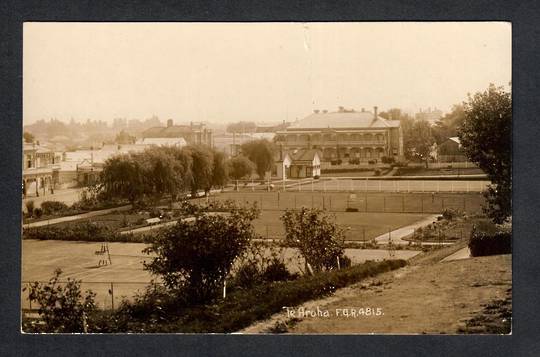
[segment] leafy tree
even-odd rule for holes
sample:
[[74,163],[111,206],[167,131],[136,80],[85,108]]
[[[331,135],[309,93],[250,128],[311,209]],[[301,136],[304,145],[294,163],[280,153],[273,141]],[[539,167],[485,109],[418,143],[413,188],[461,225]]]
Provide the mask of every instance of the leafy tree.
[[384,111],[379,114],[380,117],[391,120],[405,120],[409,119],[410,120],[412,119],[409,115],[398,108],[392,108],[385,112]]
[[221,188],[225,186],[228,181],[229,175],[228,169],[229,169],[226,161],[225,154],[219,151],[214,150],[213,155],[213,159],[212,182],[212,186]]
[[33,143],[35,140],[35,136],[29,132],[26,132],[26,130],[23,134],[23,138],[25,143]]
[[457,136],[457,132],[458,128],[462,123],[465,118],[464,110],[462,105],[454,105],[451,112],[446,114],[446,115],[436,122],[432,129],[433,136],[437,144],[444,142],[448,138]]
[[212,172],[214,163],[213,156],[213,152],[207,147],[200,145],[194,145],[184,149],[188,152],[192,159],[192,182],[191,189],[193,195],[199,190],[202,189],[207,193],[209,192],[212,186]]
[[239,121],[241,122],[232,123],[227,126],[226,131],[230,133],[252,133],[256,131],[257,125],[253,122]]
[[210,215],[192,207],[191,212],[194,216],[195,221],[189,222],[181,220],[174,226],[160,231],[143,253],[155,255],[151,262],[143,265],[153,274],[161,276],[166,287],[171,290],[186,298],[189,303],[197,304],[211,301],[217,297],[226,277],[230,271],[236,258],[242,255],[249,245],[250,241],[255,235],[251,222],[258,217],[259,213],[258,209],[232,208],[229,215]]
[[230,176],[235,180],[239,180],[245,177],[250,177],[255,169],[255,164],[246,157],[241,155],[230,159],[228,162]]
[[427,167],[429,158],[431,157],[431,153],[435,140],[432,134],[430,124],[424,120],[414,120],[410,126],[406,126],[403,131],[405,155],[410,159],[417,159],[425,161]]
[[473,96],[469,95],[468,100],[464,105],[465,119],[459,129],[458,134],[462,146],[469,160],[475,163],[485,172],[492,183],[484,194],[487,200],[486,213],[496,223],[501,223],[507,220],[511,215],[511,193],[512,189],[511,166],[512,103],[511,94],[502,88],[491,85],[486,91],[477,93]]
[[103,190],[103,196],[107,199],[117,198],[129,200],[132,204],[143,198],[146,192],[148,192],[147,183],[144,171],[140,163],[128,154],[114,156],[107,160],[104,165],[103,170],[100,175],[100,180]]
[[333,217],[326,215],[321,209],[310,209],[303,207],[300,211],[286,210],[281,219],[283,221],[286,233],[285,240],[290,246],[298,248],[305,260],[312,268],[314,272],[318,272],[336,267],[338,257],[343,260],[344,254],[343,246],[344,236],[343,231],[334,223]]
[[260,179],[264,179],[266,172],[271,170],[274,163],[274,148],[273,144],[269,141],[265,139],[260,139],[247,142],[241,145],[241,149],[242,153],[250,159],[256,166],[256,171]]
[[115,142],[115,143],[120,144],[131,144],[135,143],[136,139],[135,137],[130,135],[126,132],[123,129],[121,132],[116,135]]
[[58,268],[47,284],[35,282],[30,285],[29,301],[36,301],[39,305],[39,313],[45,325],[43,332],[58,333],[79,333],[85,331],[85,316],[89,317],[96,311],[95,298],[96,294],[89,290],[87,290],[84,298],[81,291],[81,281],[69,279],[63,286],[59,281],[62,271]]
[[163,147],[153,147],[146,150],[141,153],[132,155],[135,160],[140,163],[144,173],[145,186],[147,189],[146,195],[151,195],[157,200],[161,199],[166,193],[173,198],[181,191],[184,186],[182,175],[182,169],[181,165],[167,149]]

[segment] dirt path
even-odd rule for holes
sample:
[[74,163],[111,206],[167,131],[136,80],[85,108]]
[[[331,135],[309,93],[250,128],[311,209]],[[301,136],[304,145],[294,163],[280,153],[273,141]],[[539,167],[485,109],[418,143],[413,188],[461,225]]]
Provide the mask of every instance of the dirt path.
[[[323,333],[338,334],[359,333],[363,334],[372,333],[403,334],[411,333],[454,334],[469,319],[482,310],[483,306],[493,300],[504,298],[511,285],[511,255],[500,255],[409,266],[394,272],[389,272],[339,291],[331,297],[304,304],[304,311],[328,311],[329,317],[321,316],[303,316],[299,307],[289,309],[295,314],[294,318],[286,312],[274,316],[271,320],[254,325],[242,331],[246,333],[267,332],[274,326],[285,323],[289,333]],[[379,316],[366,316],[367,308],[375,309],[380,308],[383,313]],[[348,309],[349,317],[344,316],[344,309]],[[352,309],[355,309],[356,317],[352,317]],[[360,315],[362,307],[364,315]]]

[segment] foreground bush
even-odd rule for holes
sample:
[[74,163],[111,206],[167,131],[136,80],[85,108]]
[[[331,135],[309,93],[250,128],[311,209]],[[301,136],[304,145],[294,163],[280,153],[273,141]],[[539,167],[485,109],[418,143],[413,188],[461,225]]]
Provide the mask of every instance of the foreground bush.
[[87,318],[92,319],[92,314],[96,311],[95,298],[95,294],[88,289],[83,297],[81,290],[81,281],[75,280],[68,278],[65,284],[59,283],[59,279],[62,273],[61,269],[57,269],[49,282],[45,284],[37,282],[31,284],[30,289],[29,300],[39,304],[39,315],[44,324],[35,324],[29,321],[23,321],[23,331],[30,332],[67,333],[87,332]]
[[43,214],[46,215],[53,215],[57,214],[62,213],[69,210],[69,206],[62,202],[58,201],[46,201],[42,202],[41,207],[43,210]]
[[343,246],[344,240],[344,232],[335,222],[335,217],[327,215],[321,210],[314,208],[310,209],[303,207],[300,211],[286,210],[280,219],[283,221],[286,233],[285,238],[285,242],[291,246],[297,248],[304,259],[306,263],[306,270],[316,272],[336,268],[338,259],[342,258],[344,254]]
[[468,246],[473,257],[503,254],[510,254],[512,250],[511,245],[512,236],[511,232],[504,232],[488,233],[473,229]]
[[185,294],[187,299],[195,303],[205,303],[213,300],[219,296],[219,292],[237,257],[241,256],[248,247],[251,240],[255,235],[251,222],[258,217],[259,211],[255,208],[250,209],[236,208],[231,210],[229,215],[209,215],[202,211],[193,212],[194,222],[179,220],[176,225],[160,230],[148,247],[142,252],[155,255],[149,263],[144,263],[144,268],[153,274],[161,277],[166,287],[171,290]]

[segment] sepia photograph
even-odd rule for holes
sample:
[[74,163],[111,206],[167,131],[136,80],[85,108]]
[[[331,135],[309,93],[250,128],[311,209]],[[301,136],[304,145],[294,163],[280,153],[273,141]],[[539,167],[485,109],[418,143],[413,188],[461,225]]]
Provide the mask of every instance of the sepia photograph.
[[510,22],[461,22],[24,22],[22,44],[23,132],[21,199],[21,248],[20,325],[22,334],[184,334],[463,335],[512,335],[512,26]]

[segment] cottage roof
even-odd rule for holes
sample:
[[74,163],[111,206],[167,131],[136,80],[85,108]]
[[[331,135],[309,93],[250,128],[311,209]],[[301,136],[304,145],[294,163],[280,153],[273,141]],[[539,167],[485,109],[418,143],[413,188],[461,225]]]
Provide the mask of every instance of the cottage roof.
[[305,118],[296,122],[287,128],[288,131],[298,129],[306,129],[345,128],[382,128],[399,127],[401,123],[397,120],[388,120],[378,116],[375,120],[373,113],[368,111],[359,112],[353,111],[348,111],[346,112],[336,112],[324,113],[326,112],[313,113]]
[[455,142],[459,145],[461,145],[460,142],[460,141],[459,137],[451,137],[447,139]]
[[318,150],[314,149],[301,149],[294,152],[290,154],[290,155],[293,162],[300,161],[307,161],[312,162],[317,154],[320,158],[320,153]]

